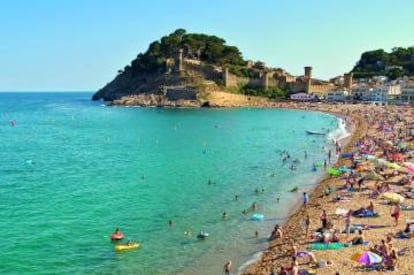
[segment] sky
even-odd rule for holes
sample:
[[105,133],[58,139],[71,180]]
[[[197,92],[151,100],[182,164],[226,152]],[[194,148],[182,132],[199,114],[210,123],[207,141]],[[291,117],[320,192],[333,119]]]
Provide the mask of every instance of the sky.
[[228,45],[237,46],[245,59],[264,61],[269,66],[282,68],[294,75],[303,75],[303,66],[312,66],[314,78],[327,79],[350,71],[364,51],[379,49],[390,51],[395,46],[408,47],[414,45],[414,0],[302,0],[210,0],[206,1],[194,0],[0,0],[0,91],[96,91],[112,80],[120,69],[125,68],[140,52],[145,52],[151,42],[155,41],[179,28],[183,28],[189,33],[203,33],[224,38]]

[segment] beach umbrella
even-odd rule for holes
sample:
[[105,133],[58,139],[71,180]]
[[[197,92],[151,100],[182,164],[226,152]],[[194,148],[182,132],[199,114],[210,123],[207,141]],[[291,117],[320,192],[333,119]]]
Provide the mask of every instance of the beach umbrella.
[[406,168],[409,172],[414,174],[414,165],[410,165],[407,167]]
[[401,167],[401,166],[395,163],[388,162],[384,165],[390,168],[396,169],[400,169]]
[[372,180],[381,181],[385,180],[384,177],[372,171],[368,172],[365,176],[362,177],[366,180]]
[[398,202],[401,203],[404,201],[404,197],[396,193],[390,192],[386,192],[381,194],[381,198],[382,198],[391,202],[396,203]]
[[381,256],[380,256],[377,254],[370,251],[359,251],[357,252],[351,256],[351,260],[358,262],[362,264],[368,265],[378,263],[380,263],[382,260]]
[[405,156],[402,154],[396,153],[398,154],[394,154],[390,156],[390,160],[391,159],[395,161],[399,161],[404,160]]

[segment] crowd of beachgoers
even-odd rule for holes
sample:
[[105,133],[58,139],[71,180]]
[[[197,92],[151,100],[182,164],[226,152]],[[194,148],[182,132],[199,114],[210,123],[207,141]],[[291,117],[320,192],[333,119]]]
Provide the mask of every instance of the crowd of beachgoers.
[[276,225],[269,240],[269,247],[256,262],[241,272],[248,274],[359,274],[386,272],[393,272],[397,274],[414,274],[414,262],[410,261],[414,246],[414,207],[414,141],[410,126],[414,119],[411,106],[379,106],[356,104],[343,104],[338,105],[307,103],[278,103],[275,107],[313,110],[331,113],[344,117],[350,127],[351,135],[337,152],[337,163],[328,163],[326,176],[310,194],[303,192],[303,204],[297,208],[285,223]]

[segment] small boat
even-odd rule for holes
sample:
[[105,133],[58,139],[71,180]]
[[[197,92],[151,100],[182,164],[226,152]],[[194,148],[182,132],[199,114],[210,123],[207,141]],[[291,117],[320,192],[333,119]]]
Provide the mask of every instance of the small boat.
[[310,135],[324,135],[327,133],[316,131],[310,130],[306,130],[306,133]]
[[119,244],[114,246],[115,251],[119,252],[128,250],[135,249],[140,247],[140,244],[138,243],[129,243],[125,244]]

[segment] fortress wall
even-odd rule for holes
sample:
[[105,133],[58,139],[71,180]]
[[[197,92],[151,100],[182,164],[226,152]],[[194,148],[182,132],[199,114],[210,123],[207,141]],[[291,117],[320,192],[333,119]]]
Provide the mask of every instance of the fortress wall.
[[222,72],[217,71],[212,68],[205,66],[200,65],[196,63],[190,63],[184,62],[183,66],[185,71],[186,71],[190,74],[197,75],[201,75],[205,78],[209,80],[221,80],[223,79]]
[[171,101],[183,99],[186,100],[196,100],[197,98],[197,91],[194,89],[184,88],[180,88],[176,87],[178,88],[166,88],[166,98]]
[[326,93],[328,91],[332,90],[334,87],[334,85],[330,84],[312,84],[310,88],[310,91],[307,92],[310,93],[322,94]]
[[273,78],[269,78],[268,81],[268,86],[271,87],[278,87],[279,85],[279,81]]

